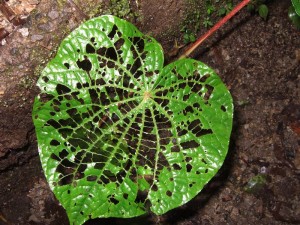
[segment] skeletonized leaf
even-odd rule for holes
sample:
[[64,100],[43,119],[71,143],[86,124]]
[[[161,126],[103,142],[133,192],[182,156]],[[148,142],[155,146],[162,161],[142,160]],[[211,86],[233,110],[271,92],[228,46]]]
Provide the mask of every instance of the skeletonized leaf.
[[60,202],[67,211],[71,224],[81,224],[90,218],[105,217],[132,217],[144,214],[149,210],[160,215],[191,200],[216,173],[226,157],[232,125],[233,108],[231,95],[216,73],[203,63],[190,59],[182,59],[163,68],[163,54],[161,46],[152,38],[141,33],[132,24],[112,16],[103,16],[85,22],[62,42],[56,57],[45,67],[37,84],[42,91],[34,102],[33,118],[37,135],[40,157],[45,174],[51,188]]

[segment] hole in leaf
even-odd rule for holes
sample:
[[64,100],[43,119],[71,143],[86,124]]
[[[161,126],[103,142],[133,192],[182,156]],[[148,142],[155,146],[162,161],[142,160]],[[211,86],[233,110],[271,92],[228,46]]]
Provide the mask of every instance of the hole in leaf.
[[204,83],[210,76],[210,74],[208,74],[204,75],[204,76],[200,78],[200,82]]
[[70,117],[74,117],[78,112],[76,108],[73,108],[69,109],[66,111],[69,115]]
[[157,190],[158,192],[158,186],[155,184],[153,184],[151,188],[151,190],[156,192]]
[[58,183],[58,185],[62,186],[64,185],[71,184],[74,176],[73,174],[69,174],[67,175],[63,177],[62,176]]
[[226,107],[223,105],[221,105],[221,110],[224,112],[226,112]]
[[94,167],[95,169],[102,170],[104,168],[105,164],[106,163],[96,163]]
[[167,196],[171,197],[172,196],[172,192],[168,190],[166,193]]
[[192,140],[190,141],[189,141],[181,143],[180,144],[184,150],[185,149],[196,148],[200,146],[199,143],[195,142],[197,141]]
[[107,49],[106,47],[102,47],[97,50],[97,54],[99,54],[101,56],[105,56]]
[[76,177],[77,179],[81,179],[84,175],[84,171],[86,170],[87,166],[87,164],[85,164],[81,163],[77,169]]
[[77,167],[76,166],[76,164],[72,162],[68,159],[64,158],[61,162],[59,166],[57,168],[57,172],[61,172],[63,174],[67,174],[66,171],[66,170],[69,171],[71,171],[67,169],[71,169],[73,171],[72,167],[73,168]]
[[[105,54],[106,57],[114,61],[117,61],[118,57],[118,55],[115,49],[116,48],[111,47],[109,48],[108,48]],[[114,68],[112,67],[111,67],[109,68]]]
[[76,85],[77,89],[81,89],[82,88],[82,84],[81,83],[77,83]]
[[109,38],[112,39],[113,39],[116,33],[117,33],[118,27],[115,25],[113,25],[113,27],[111,31],[108,35]]
[[59,146],[60,144],[61,143],[56,140],[52,140],[50,143],[50,145],[55,146]]
[[181,129],[181,127],[177,127],[177,132],[179,137],[182,136],[183,136],[188,133],[188,130],[184,129]]
[[115,203],[115,205],[119,203],[119,201],[113,197],[110,197],[109,199],[114,205]]
[[70,64],[68,63],[64,63],[64,65],[68,70],[70,68]]
[[196,93],[199,93],[201,91],[202,87],[202,85],[198,83],[193,83],[192,89],[191,90]]
[[87,176],[87,181],[96,181],[97,180],[97,176],[93,175],[89,175],[91,176]]
[[[109,179],[105,176],[103,175],[100,177],[100,181],[105,184],[108,184],[109,183]],[[110,173],[110,171],[107,172]],[[104,172],[105,172],[104,170],[103,174]]]
[[59,154],[59,156],[62,160],[63,159],[67,156],[68,156],[69,153],[68,153],[66,149],[63,149]]
[[[57,84],[56,89],[56,90],[59,95],[66,94],[71,92],[71,89],[66,86],[61,84]],[[59,103],[60,105],[60,102]]]
[[210,85],[206,84],[205,87],[207,90],[205,93],[204,98],[204,100],[208,101],[214,89],[214,87]]
[[84,60],[81,61],[79,60],[76,62],[78,67],[81,69],[82,69],[88,72],[91,71],[92,67],[92,64],[89,59],[85,56]]
[[210,129],[201,129],[200,131],[196,133],[196,137],[199,137],[204,135],[213,134],[213,131]]
[[75,128],[77,127],[77,123],[71,118],[67,118],[69,119],[61,119],[58,121],[61,126],[64,127],[71,126],[69,127]]
[[189,99],[190,95],[184,95],[183,97],[183,101],[187,101]]
[[128,199],[128,194],[126,193],[124,193],[123,196],[124,199]]
[[193,182],[189,184],[189,186],[191,189],[194,185],[195,184],[197,183],[195,182]]
[[90,44],[87,44],[86,47],[86,52],[90,54],[92,53],[96,53],[96,51],[94,47]]
[[193,168],[191,164],[187,164],[186,167],[187,172],[191,172],[192,168]]
[[189,162],[192,161],[192,157],[186,157],[185,160],[185,162]]
[[78,151],[75,156],[75,161],[74,159],[75,163],[79,163],[82,159],[82,158],[85,153],[85,151]]
[[137,195],[135,201],[137,203],[144,203],[146,201],[148,193],[149,192],[145,191],[138,190]]
[[82,149],[87,149],[89,145],[89,143],[88,143],[84,140],[80,138],[76,138],[74,137],[75,138],[70,138],[69,141],[70,144],[75,147],[80,147]]
[[46,76],[44,76],[42,77],[43,81],[47,83],[49,80],[50,79]]
[[188,129],[197,137],[199,137],[207,134],[211,134],[213,133],[211,129],[202,129],[201,127],[201,123],[199,119],[193,121],[189,124]]
[[42,102],[46,102],[51,100],[55,97],[53,95],[45,93],[41,93],[43,94],[40,94],[40,101]]
[[171,147],[171,152],[180,152],[180,147],[176,145]]
[[60,161],[61,159],[53,153],[52,153],[50,157],[52,159],[57,160],[55,161]]
[[183,111],[183,114],[186,116],[188,113],[192,113],[193,115],[194,111],[193,108],[191,106],[187,106]]
[[46,124],[51,126],[56,129],[57,129],[61,127],[61,124],[56,121],[57,120],[51,119],[49,120],[48,120]]
[[138,73],[136,72],[140,69],[141,65],[141,61],[138,57],[137,60],[136,58],[130,70],[131,73],[134,74],[134,77],[137,78],[144,72],[140,71],[140,73]]
[[185,89],[186,85],[186,83],[180,83],[178,86],[179,89]]
[[98,78],[100,79],[97,79],[95,83],[97,84],[95,85],[105,85],[106,83],[104,79],[102,78]]
[[125,42],[123,38],[121,38],[116,42],[114,44],[115,48],[118,50],[123,46]]
[[194,103],[193,106],[193,107],[198,109],[199,111],[200,105],[198,103]]
[[138,52],[142,53],[144,51],[144,47],[145,45],[144,40],[140,37],[132,37],[134,38],[129,38],[133,44],[137,48]]
[[181,166],[178,165],[178,164],[174,164],[172,165],[174,170],[181,170],[182,169]]

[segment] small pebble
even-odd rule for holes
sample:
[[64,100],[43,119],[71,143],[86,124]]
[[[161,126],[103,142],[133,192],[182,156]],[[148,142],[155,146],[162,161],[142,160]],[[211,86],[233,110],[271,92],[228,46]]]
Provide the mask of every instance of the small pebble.
[[3,46],[7,43],[5,39],[4,38],[1,42],[2,47]]
[[43,31],[50,31],[51,29],[50,25],[47,23],[46,24],[42,24],[38,25],[38,28]]
[[50,11],[48,14],[49,17],[53,20],[59,17],[59,13],[56,11]]
[[263,174],[267,173],[267,168],[264,166],[260,168],[260,172]]
[[22,28],[18,30],[19,34],[20,32],[23,37],[27,37],[29,35],[29,31],[28,28]]
[[227,51],[228,50],[222,49],[222,55],[223,57],[226,61],[230,60],[230,57]]
[[41,35],[32,35],[31,40],[35,42],[36,41],[42,40],[43,38],[43,36]]

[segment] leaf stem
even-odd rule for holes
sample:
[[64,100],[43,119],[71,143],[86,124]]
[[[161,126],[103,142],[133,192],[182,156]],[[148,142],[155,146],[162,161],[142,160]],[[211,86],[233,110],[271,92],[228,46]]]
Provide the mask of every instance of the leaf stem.
[[194,43],[187,49],[187,51],[182,54],[179,58],[180,59],[188,57],[199,45],[216,31],[224,24],[229,20],[239,11],[251,1],[252,0],[244,0],[236,6],[232,11],[223,18],[217,22],[214,26],[203,35]]

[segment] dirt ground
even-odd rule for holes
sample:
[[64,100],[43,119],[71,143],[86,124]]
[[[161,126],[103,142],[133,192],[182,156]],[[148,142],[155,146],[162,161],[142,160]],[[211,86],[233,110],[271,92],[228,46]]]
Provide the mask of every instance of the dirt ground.
[[[216,224],[260,224],[264,225],[300,224],[300,55],[300,32],[290,22],[287,16],[290,1],[274,0],[268,4],[270,13],[267,22],[255,14],[251,14],[244,10],[201,46],[192,57],[204,62],[216,70],[232,93],[235,106],[234,125],[228,157],[219,173],[193,201],[158,218],[151,215],[133,219],[99,219],[86,222],[86,224],[159,224],[193,225]],[[76,5],[68,1],[31,0],[30,10],[17,12],[25,17],[25,23],[16,27],[0,18],[0,24],[7,26],[10,35],[1,41],[0,52],[0,225],[11,225],[64,225],[69,223],[63,208],[58,203],[47,185],[39,160],[35,133],[31,118],[33,99],[39,91],[34,87],[40,71],[55,54],[56,48],[64,37],[87,17],[101,14],[101,7],[106,7],[104,0],[75,1],[82,3]],[[182,42],[182,34],[179,30],[189,7],[189,1],[179,0],[131,1],[128,18],[144,32],[152,35],[160,42],[167,53],[167,62],[176,59],[174,52],[175,40]],[[134,11],[138,11],[139,17],[130,15]]]

